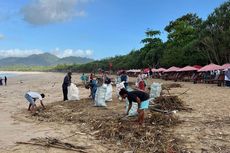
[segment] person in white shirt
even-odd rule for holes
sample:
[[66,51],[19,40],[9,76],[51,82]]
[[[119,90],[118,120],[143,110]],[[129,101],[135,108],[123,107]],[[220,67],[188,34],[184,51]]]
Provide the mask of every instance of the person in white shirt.
[[44,110],[45,108],[45,107],[42,101],[45,96],[42,92],[42,94],[36,93],[38,92],[28,91],[25,95],[25,97],[29,103],[28,111],[31,111],[33,114],[35,111],[36,104],[35,106],[35,102],[38,98],[40,101],[40,103]]

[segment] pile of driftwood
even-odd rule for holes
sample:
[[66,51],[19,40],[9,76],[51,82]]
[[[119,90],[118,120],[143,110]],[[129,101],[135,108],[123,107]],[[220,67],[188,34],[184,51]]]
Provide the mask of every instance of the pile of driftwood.
[[156,113],[147,113],[145,120],[145,124],[141,126],[136,123],[133,119],[121,118],[109,118],[102,120],[91,120],[90,124],[93,130],[96,131],[94,134],[98,139],[103,140],[103,142],[108,142],[119,145],[126,148],[133,150],[135,152],[141,152],[145,153],[150,152],[168,152],[173,150],[176,151],[178,150],[175,145],[173,141],[173,137],[169,133],[167,128],[175,126],[180,122],[177,117],[172,114],[167,115],[160,113],[154,112]]
[[182,100],[177,97],[179,96],[159,96],[161,97],[157,97],[154,101],[154,103],[158,105],[159,109],[172,111],[173,110],[181,110],[185,108],[184,105],[183,101]]
[[[62,124],[68,122],[79,126],[82,131],[93,135],[100,140],[106,143],[114,144],[119,146],[119,151],[124,150],[132,150],[135,152],[140,152],[144,153],[151,152],[178,152],[177,146],[174,142],[174,138],[170,133],[170,128],[174,127],[180,123],[179,119],[173,114],[167,114],[150,110],[145,112],[145,121],[143,126],[138,125],[135,121],[136,117],[124,117],[124,103],[118,103],[116,102],[110,103],[112,109],[107,108],[103,108],[93,107],[92,101],[88,99],[82,99],[81,101],[75,102],[58,102],[47,105],[47,109],[44,111],[38,111],[36,116],[27,116],[33,119],[44,122],[56,122]],[[183,102],[178,98],[163,97],[159,97],[159,100],[156,99],[156,104],[158,100],[162,104],[162,108],[169,110],[177,109],[178,110],[183,109]]]
[[55,138],[47,137],[43,138],[34,138],[32,139],[28,142],[15,142],[18,144],[31,145],[47,147],[51,148],[55,148],[67,150],[75,151],[83,153],[87,153],[86,149],[90,149],[90,147],[89,146],[85,147],[87,146],[80,146],[74,145],[70,143],[63,142]]

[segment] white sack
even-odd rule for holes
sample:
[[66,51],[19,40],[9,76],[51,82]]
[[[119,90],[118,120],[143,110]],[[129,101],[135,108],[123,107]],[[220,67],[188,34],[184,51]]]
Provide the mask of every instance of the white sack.
[[95,95],[95,106],[100,106],[104,107],[107,106],[105,102],[106,91],[107,87],[104,83],[102,86],[98,87]]
[[112,101],[112,87],[111,83],[107,85],[106,93],[105,100],[106,101]]
[[68,88],[68,95],[67,93],[68,100],[80,100],[79,94],[79,90],[76,86],[75,84],[71,83],[70,87],[69,85]]
[[154,83],[151,85],[150,94],[150,98],[154,99],[160,96],[162,89],[162,88],[160,83]]

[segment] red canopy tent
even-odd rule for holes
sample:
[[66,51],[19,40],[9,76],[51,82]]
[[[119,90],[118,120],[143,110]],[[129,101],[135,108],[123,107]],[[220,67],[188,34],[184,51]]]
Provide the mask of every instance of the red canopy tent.
[[230,68],[230,63],[227,63],[223,65],[222,66],[223,69],[227,69]]
[[192,71],[197,71],[199,69],[191,66],[187,66],[185,67],[184,67],[176,71],[179,72]]
[[145,73],[149,73],[149,68],[144,68],[143,72]]
[[118,70],[117,73],[117,75],[119,75],[125,71],[126,70]]
[[152,67],[152,72],[157,72],[157,69],[153,68]]
[[223,69],[223,67],[219,65],[214,64],[210,64],[208,65],[207,65],[198,70],[198,72],[204,72],[208,71],[219,70]]
[[181,68],[173,66],[168,69],[163,72],[167,72],[165,73],[169,72],[175,72]]
[[156,72],[163,72],[167,69],[163,68],[158,68],[160,69],[156,69]]
[[199,65],[195,65],[192,67],[199,69],[201,69],[203,67]]

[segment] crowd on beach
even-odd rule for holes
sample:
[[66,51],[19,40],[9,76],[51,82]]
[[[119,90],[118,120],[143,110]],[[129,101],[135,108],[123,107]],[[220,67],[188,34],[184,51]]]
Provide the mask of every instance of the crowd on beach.
[[[135,71],[135,75],[131,75],[130,71],[126,71],[122,70],[117,72],[117,76],[115,80],[111,79],[109,72],[104,72],[99,74],[99,76],[95,76],[92,72],[89,76],[83,73],[80,78],[82,82],[86,89],[90,89],[89,99],[90,97],[95,106],[104,107],[108,106],[105,102],[112,101],[112,84],[115,82],[116,86],[117,99],[126,101],[126,115],[129,115],[135,102],[136,106],[136,113],[138,116],[137,122],[141,125],[144,121],[144,110],[149,108],[149,102],[151,98],[155,98],[160,95],[159,89],[161,90],[160,84],[153,83],[151,86],[147,85],[147,79],[157,78],[161,78],[167,80],[181,81],[180,76],[185,76],[193,78],[194,83],[197,83],[199,81],[199,77],[205,78],[205,81],[208,81],[207,77],[214,78],[220,78],[221,75],[221,81],[225,80],[222,84],[230,88],[230,67],[224,71],[219,69],[207,71],[201,73],[197,73],[190,68],[191,71],[182,72],[180,71],[172,70],[174,68],[171,68],[172,71],[167,70],[161,71],[154,71],[150,68],[147,70]],[[79,92],[78,88],[76,84],[72,83],[72,72],[68,72],[64,78],[62,85],[63,97],[63,101],[74,100],[80,100],[79,96]],[[28,110],[34,114],[36,110],[35,109],[36,107],[35,102],[38,98],[44,110],[45,107],[42,101],[46,94],[30,91],[25,94],[25,97],[29,103]],[[129,75],[136,76],[135,86],[129,86]],[[155,97],[151,96],[155,94]],[[153,90],[151,89],[156,88]],[[151,92],[158,92],[154,93]]]
[[[144,80],[144,75],[142,76],[140,75],[137,79],[137,86],[138,90],[133,90],[129,87],[128,82],[128,76],[125,71],[122,71],[122,73],[118,74],[117,79],[116,77],[115,84],[118,85],[122,85],[118,90],[116,95],[122,99],[119,100],[124,99],[128,102],[127,109],[125,115],[129,115],[131,109],[133,104],[133,101],[137,106],[136,111],[138,115],[137,123],[142,124],[144,120],[144,109],[148,109],[150,96],[149,95],[144,89],[145,85]],[[91,98],[93,103],[96,105],[94,106],[100,106],[105,107],[108,105],[104,102],[107,101],[112,101],[112,79],[109,74],[105,72],[96,77],[92,72],[89,76],[83,73],[80,78],[82,82],[86,89],[90,89],[90,93],[89,98]],[[79,100],[79,95],[77,99],[72,95],[77,94],[79,94],[76,84],[72,83],[72,72],[68,72],[65,76],[63,80],[62,86],[63,96],[63,101],[75,100]],[[43,103],[43,99],[45,98],[45,94],[32,91],[27,91],[29,92],[26,92],[24,97],[26,98],[29,103],[28,110],[29,112],[30,110],[33,115],[36,115],[36,103],[35,105],[36,100],[39,100],[42,107],[42,109],[47,109],[46,108]],[[109,93],[109,98],[105,98],[108,97],[108,91]]]

